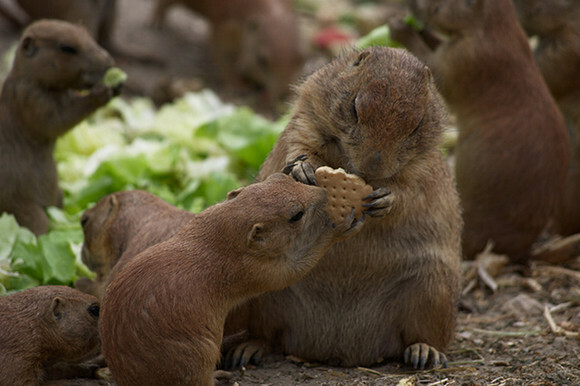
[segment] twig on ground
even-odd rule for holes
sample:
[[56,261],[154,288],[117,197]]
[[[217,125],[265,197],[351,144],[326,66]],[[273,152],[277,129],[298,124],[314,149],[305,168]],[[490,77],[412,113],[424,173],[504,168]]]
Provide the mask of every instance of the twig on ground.
[[552,332],[557,335],[564,336],[570,338],[580,339],[580,335],[578,332],[574,332],[568,331],[557,325],[554,320],[551,314],[550,310],[546,305],[544,308],[544,316],[547,321]]
[[574,303],[572,302],[566,302],[548,308],[551,313],[557,313],[565,310],[571,307]]
[[515,337],[528,336],[539,335],[542,331],[542,330],[520,331],[495,331],[487,330],[476,328],[468,328],[469,330],[480,333],[489,335],[506,336],[511,336]]
[[428,385],[426,386],[446,385],[450,385],[455,383],[455,381],[451,380],[450,382],[448,378],[447,378],[440,380],[436,382],[426,384]]
[[537,270],[542,271],[548,274],[555,275],[565,275],[573,278],[579,281],[580,281],[580,272],[565,268],[557,266],[539,266],[538,265]]
[[483,264],[482,264],[478,262],[477,267],[478,277],[482,280],[485,285],[491,289],[494,294],[498,290],[498,285],[495,281],[487,271]]
[[465,287],[462,292],[462,296],[464,296],[466,295],[474,289],[477,283],[477,279],[473,278],[475,279],[471,279]]
[[565,238],[557,237],[544,243],[537,247],[532,252],[533,259],[548,262],[554,264],[560,264],[579,256],[580,254],[580,234],[576,234]]
[[371,369],[363,367],[357,367],[357,370],[363,372],[378,376],[385,377],[388,375],[372,369]]

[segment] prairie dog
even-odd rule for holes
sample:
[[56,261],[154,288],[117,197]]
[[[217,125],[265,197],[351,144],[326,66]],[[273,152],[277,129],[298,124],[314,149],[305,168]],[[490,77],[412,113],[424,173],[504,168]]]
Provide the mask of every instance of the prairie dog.
[[337,241],[359,230],[363,223],[345,223],[334,227],[324,208],[329,198],[323,189],[302,184],[283,174],[278,174],[261,183],[256,183],[229,193],[227,200],[201,212],[170,239],[149,248],[128,262],[110,283],[105,292],[100,327],[104,355],[117,383],[121,385],[139,385],[182,384],[214,385],[213,374],[220,355],[220,345],[227,313],[243,300],[262,292],[278,290],[294,282],[307,273],[333,241]]
[[580,15],[580,3],[567,0],[516,0],[515,3],[520,22],[527,33],[538,37],[538,45],[534,52],[536,62],[549,88],[565,117],[569,132],[572,155],[567,178],[565,192],[555,218],[555,231],[563,235],[568,235],[580,233],[580,169],[580,26],[578,22]]
[[[12,68],[3,85],[0,97],[0,163],[4,166],[0,172],[0,177],[6,186],[0,191],[0,212],[13,213],[20,225],[28,228],[38,235],[47,232],[49,221],[44,211],[47,206],[62,206],[62,194],[59,188],[56,166],[53,156],[53,150],[57,139],[110,100],[116,92],[99,82],[108,68],[112,67],[113,61],[109,54],[97,44],[84,28],[63,21],[43,20],[32,24],[24,31],[18,47]],[[86,90],[84,94],[78,90]]]
[[84,236],[84,241],[82,249],[82,260],[97,276],[94,281],[84,278],[79,279],[75,285],[78,289],[102,298],[105,287],[112,278],[122,267],[125,263],[142,251],[153,245],[165,240],[174,235],[178,230],[195,216],[192,212],[178,209],[152,194],[141,190],[115,192],[104,197],[93,207],[84,212],[81,220]]
[[100,345],[98,330],[99,304],[95,297],[65,286],[41,286],[0,297],[0,361],[2,365],[0,371],[0,385],[36,385],[45,380],[45,371],[48,366],[62,363],[79,362],[97,355]]
[[[440,90],[450,109],[456,115],[459,132],[455,163],[455,175],[462,206],[465,225],[463,233],[463,256],[469,260],[483,250],[489,241],[493,241],[495,253],[507,254],[514,263],[526,265],[530,258],[530,248],[554,214],[562,196],[569,159],[568,138],[563,118],[546,85],[534,61],[526,36],[518,24],[513,2],[504,0],[416,0],[410,2],[418,18],[424,22],[426,29],[419,34],[409,27],[393,26],[393,37],[403,43],[432,69]],[[437,41],[423,37],[441,34],[447,37]]]
[[291,0],[254,0],[250,2],[243,0],[158,0],[152,20],[153,25],[161,25],[170,6],[177,3],[181,3],[207,19],[211,25],[211,44],[216,62],[225,82],[239,87],[247,82],[264,89],[270,102],[279,101],[288,95],[290,85],[300,76],[305,57],[305,53]]
[[315,182],[313,171],[321,166],[339,168],[361,177],[374,188],[367,205],[365,225],[360,233],[331,247],[315,268],[300,281],[284,290],[262,295],[250,301],[249,338],[260,340],[272,348],[311,361],[329,362],[345,366],[367,366],[388,358],[403,359],[417,367],[445,363],[444,351],[453,338],[456,321],[456,305],[459,295],[460,232],[461,224],[458,199],[450,171],[439,150],[440,139],[445,111],[428,68],[409,53],[399,49],[372,47],[359,52],[353,51],[333,61],[307,78],[298,89],[294,112],[289,123],[261,168],[258,181],[284,168],[300,181]]

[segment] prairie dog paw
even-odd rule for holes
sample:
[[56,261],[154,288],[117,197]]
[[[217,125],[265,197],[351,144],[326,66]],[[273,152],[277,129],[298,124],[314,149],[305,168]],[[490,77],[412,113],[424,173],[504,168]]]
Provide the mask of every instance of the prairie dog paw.
[[383,217],[389,213],[392,207],[392,205],[395,199],[395,195],[389,189],[385,187],[380,188],[376,189],[370,194],[362,199],[369,202],[363,205],[363,207],[367,208],[363,213],[372,217]]
[[437,366],[447,367],[447,359],[445,355],[430,345],[423,343],[416,343],[406,348],[404,352],[404,360],[405,364],[411,364],[416,369],[424,369],[428,362],[433,367],[439,367]]
[[294,160],[283,169],[283,173],[287,174],[299,182],[310,185],[317,185],[315,175],[315,171],[311,163],[307,161],[308,155],[302,154],[294,159]]

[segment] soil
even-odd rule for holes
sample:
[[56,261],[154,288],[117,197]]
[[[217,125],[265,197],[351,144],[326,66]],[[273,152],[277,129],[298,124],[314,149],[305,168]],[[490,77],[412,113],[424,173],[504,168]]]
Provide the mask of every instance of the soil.
[[[220,385],[395,385],[580,385],[580,257],[565,264],[555,265],[535,263],[524,273],[517,267],[506,265],[491,275],[473,276],[476,267],[484,263],[464,263],[464,292],[461,302],[455,341],[448,350],[448,367],[417,371],[396,361],[388,362],[369,368],[340,368],[314,363],[306,363],[299,358],[272,355],[264,359],[259,366],[250,365],[242,372],[230,373],[230,378],[221,380]],[[142,95],[154,98],[160,103],[170,101],[173,93],[159,92],[170,84],[180,84],[181,90],[208,87],[214,88],[223,99],[241,104],[248,104],[269,117],[281,112],[262,111],[258,97],[251,93],[232,94],[225,91],[213,71],[207,41],[208,27],[205,22],[178,6],[171,10],[166,27],[160,30],[152,29],[147,22],[153,5],[153,0],[119,0],[120,11],[114,35],[117,65],[127,71],[130,80],[124,93],[126,97]],[[316,0],[322,5],[316,15],[303,15],[305,28],[310,33],[320,26],[331,24],[338,16],[328,4],[344,6],[345,0]],[[17,39],[20,33],[0,18],[0,53],[4,53]],[[310,57],[304,71],[305,75],[329,59],[335,51],[311,48]],[[369,23],[380,23],[381,17],[375,18]],[[377,5],[377,10],[384,10],[383,5]],[[5,5],[12,0],[0,0]]]
[[[369,368],[340,368],[302,362],[297,358],[277,356],[268,357],[260,366],[249,366],[244,374],[235,373],[232,379],[222,385],[236,382],[241,385],[463,385],[580,385],[580,342],[579,338],[580,320],[580,258],[561,266],[535,264],[527,275],[515,272],[516,267],[504,266],[499,275],[495,278],[498,288],[494,292],[479,281],[471,291],[467,292],[469,281],[465,280],[466,292],[461,300],[456,339],[447,352],[449,367],[417,371],[398,362],[390,362]],[[464,263],[466,279],[476,263]],[[551,315],[556,326],[553,331],[548,320]]]

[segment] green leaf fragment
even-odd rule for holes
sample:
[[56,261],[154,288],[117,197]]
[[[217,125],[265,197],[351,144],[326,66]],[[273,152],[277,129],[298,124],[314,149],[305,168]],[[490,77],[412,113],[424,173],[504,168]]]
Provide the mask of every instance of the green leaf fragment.
[[113,88],[118,86],[126,82],[128,76],[123,70],[117,67],[110,67],[106,72],[101,82],[108,87]]

